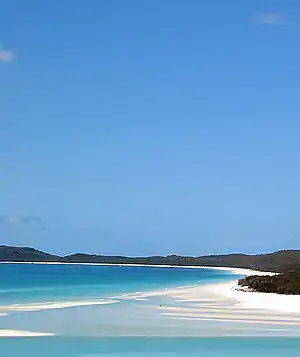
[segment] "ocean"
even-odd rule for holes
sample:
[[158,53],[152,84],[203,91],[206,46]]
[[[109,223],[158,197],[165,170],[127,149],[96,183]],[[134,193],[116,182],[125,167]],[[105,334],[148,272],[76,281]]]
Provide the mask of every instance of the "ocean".
[[103,299],[112,298],[127,293],[143,292],[168,288],[205,283],[216,282],[232,279],[232,274],[227,271],[204,269],[163,267],[86,265],[68,264],[0,264],[0,305],[3,305],[65,301],[88,301],[91,299]]
[[[39,264],[0,264],[0,331],[25,331],[52,335],[41,337],[0,337],[0,357],[53,356],[57,357],[136,356],[199,356],[208,357],[262,356],[267,357],[298,356],[300,351],[299,326],[291,325],[248,323],[217,318],[199,318],[187,317],[183,314],[176,316],[168,311],[184,310],[189,311],[196,306],[194,301],[180,300],[181,292],[197,286],[228,282],[241,276],[229,271],[206,269],[157,267]],[[207,297],[202,302],[200,308],[209,314],[216,302]],[[223,300],[214,309],[224,310],[229,309]]]
[[38,337],[34,338],[9,338],[0,340],[0,345],[1,357],[32,357],[36,356],[51,357],[102,357],[106,356],[115,357],[214,357],[299,357],[300,345],[300,339],[292,338],[231,338],[131,338],[80,338],[52,337]]

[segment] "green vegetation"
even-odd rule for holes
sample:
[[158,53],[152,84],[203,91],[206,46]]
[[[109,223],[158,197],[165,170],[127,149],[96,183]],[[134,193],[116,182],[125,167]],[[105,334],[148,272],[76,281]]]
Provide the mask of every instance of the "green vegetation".
[[191,257],[174,255],[164,256],[140,257],[107,256],[101,255],[92,255],[80,253],[66,256],[61,256],[45,253],[35,249],[26,247],[15,247],[2,245],[0,248],[0,261],[23,262],[36,261],[43,262],[85,263],[123,264],[139,264],[162,265],[197,266],[218,266],[255,269],[261,271],[284,272],[299,268],[300,266],[300,250],[280,251],[268,254],[252,255],[239,254],[219,255],[214,255],[198,257]]
[[260,292],[269,293],[288,294],[292,294],[296,295],[300,294],[300,269],[295,270],[276,275],[270,276],[250,276],[240,280],[239,283],[240,286],[249,288],[249,289]]
[[0,261],[22,262],[35,261],[43,262],[52,261],[59,261],[59,257],[54,255],[42,252],[33,248],[25,247],[1,246],[0,244]]

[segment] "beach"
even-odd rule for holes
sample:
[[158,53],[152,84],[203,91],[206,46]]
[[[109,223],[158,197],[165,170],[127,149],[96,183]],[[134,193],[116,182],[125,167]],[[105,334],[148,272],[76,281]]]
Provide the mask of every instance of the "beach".
[[4,329],[0,329],[0,337],[40,337],[49,336],[53,336],[53,334],[49,333],[33,332],[17,330]]
[[[158,307],[161,314],[177,319],[183,319],[215,321],[264,324],[300,326],[300,296],[296,295],[287,295],[268,293],[253,292],[238,286],[238,280],[233,280],[229,282],[197,286],[169,291],[164,293],[174,300],[175,304],[166,306],[162,306]],[[245,275],[262,275],[273,274],[248,270],[244,271]],[[242,271],[231,269],[240,274]]]
[[[275,273],[226,267],[192,266],[194,267],[129,265],[42,263],[33,262],[28,264],[2,264],[3,272],[17,279],[13,294],[9,293],[8,297],[16,299],[10,303],[0,304],[0,311],[3,322],[0,337],[35,336],[35,332],[58,335],[85,335],[88,327],[90,335],[113,336],[161,336],[220,336],[225,335],[236,336],[240,334],[247,335],[269,335],[300,336],[300,296],[270,294],[253,292],[238,286],[238,278],[251,275],[271,275]],[[40,277],[36,285],[28,287],[34,277]],[[50,280],[45,281],[43,276],[49,276]],[[24,286],[24,277],[29,280]],[[62,320],[66,321],[67,325],[61,324]]]

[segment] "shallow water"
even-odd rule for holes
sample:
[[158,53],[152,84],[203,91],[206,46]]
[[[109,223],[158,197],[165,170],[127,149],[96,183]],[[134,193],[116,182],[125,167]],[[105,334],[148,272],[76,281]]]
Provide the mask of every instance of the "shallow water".
[[[156,296],[156,292],[164,292],[168,289],[179,289],[183,286],[204,284],[232,280],[233,276],[232,272],[209,269],[153,267],[70,265],[14,264],[0,264],[0,313],[8,314],[0,317],[0,328],[5,329],[52,333],[56,335],[73,336],[134,336],[138,335],[147,336],[159,335],[166,336],[198,334],[199,326],[192,323],[179,323],[161,315],[157,308],[160,305],[169,303],[170,298],[166,295]],[[77,307],[65,308],[69,304],[78,305]],[[83,304],[90,304],[90,306],[80,306]]]
[[127,293],[142,292],[186,285],[208,283],[222,281],[232,279],[232,273],[225,271],[206,269],[154,267],[113,266],[52,264],[0,264],[0,305],[53,302],[64,301],[72,301],[107,298],[115,297]]
[[300,349],[300,339],[282,338],[200,338],[104,338],[78,338],[47,337],[43,338],[14,338],[0,339],[0,349],[2,357],[33,357],[37,356],[50,357],[94,357],[99,356],[120,357],[124,356],[129,357],[179,357],[183,356],[194,357],[252,357],[256,356],[271,357],[298,357]]
[[[234,357],[262,356],[266,357],[299,356],[300,346],[300,339],[286,336],[300,336],[300,325],[292,326],[252,323],[198,319],[178,319],[162,314],[159,306],[192,306],[193,302],[176,300],[165,291],[180,291],[183,287],[229,281],[240,277],[230,272],[208,269],[150,267],[135,267],[72,265],[4,264],[0,264],[0,313],[8,314],[0,316],[0,329],[6,329],[50,333],[56,335],[51,337],[9,338],[0,338],[0,357],[54,356],[58,357],[135,356],[183,356]],[[77,307],[57,308],[61,303],[68,304],[78,304]],[[19,311],[29,306],[37,311]],[[115,304],[92,305],[101,302],[111,302]],[[88,302],[91,306],[79,306]]]

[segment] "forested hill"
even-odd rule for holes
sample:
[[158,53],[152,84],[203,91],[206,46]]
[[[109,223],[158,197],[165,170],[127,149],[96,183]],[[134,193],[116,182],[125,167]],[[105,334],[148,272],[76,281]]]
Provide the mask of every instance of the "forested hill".
[[253,291],[268,293],[284,294],[295,295],[300,295],[300,269],[293,270],[289,270],[289,271],[271,276],[249,276],[239,280],[239,285],[242,287],[247,287],[248,290]]
[[2,245],[0,248],[0,262],[53,262],[76,263],[95,263],[118,264],[138,264],[161,265],[176,265],[189,266],[193,265],[235,267],[255,269],[264,271],[283,272],[300,267],[300,250],[285,250],[267,254],[251,255],[239,254],[217,255],[194,257],[180,256],[176,255],[164,256],[138,257],[107,256],[101,255],[92,255],[79,253],[66,256],[60,256],[42,252],[33,248],[6,246]]
[[0,262],[10,261],[13,262],[27,262],[32,261],[36,262],[59,261],[61,258],[57,256],[37,250],[33,248],[25,247],[20,247],[8,246],[0,245]]

